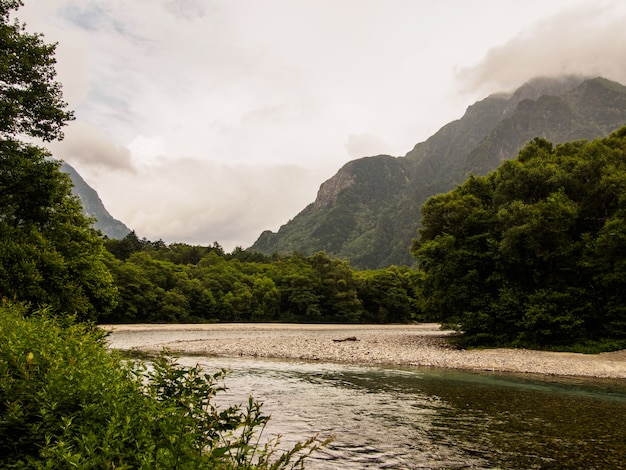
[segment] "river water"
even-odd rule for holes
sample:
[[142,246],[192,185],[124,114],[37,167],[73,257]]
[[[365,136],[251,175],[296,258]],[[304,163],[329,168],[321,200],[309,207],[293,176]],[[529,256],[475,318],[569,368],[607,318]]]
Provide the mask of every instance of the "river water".
[[334,435],[335,439],[328,447],[314,454],[307,462],[308,469],[572,469],[626,469],[626,381],[615,379],[562,378],[542,376],[471,372],[428,368],[401,368],[342,365],[313,362],[235,358],[181,357],[178,361],[184,365],[200,364],[208,371],[231,368],[226,380],[227,391],[218,395],[224,404],[246,403],[250,395],[263,403],[263,412],[272,416],[262,437],[266,439],[280,434],[285,448],[316,434],[323,438]]

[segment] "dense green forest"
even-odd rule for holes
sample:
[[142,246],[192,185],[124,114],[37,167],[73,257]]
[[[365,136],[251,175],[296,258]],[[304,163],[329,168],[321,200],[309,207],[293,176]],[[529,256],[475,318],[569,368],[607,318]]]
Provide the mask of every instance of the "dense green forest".
[[486,177],[472,177],[451,192],[430,198],[423,207],[422,229],[412,248],[422,272],[420,305],[424,315],[438,321],[455,325],[464,335],[465,344],[526,346],[543,348],[590,344],[597,348],[613,349],[626,347],[626,305],[624,294],[626,287],[626,127],[607,137],[593,141],[575,141],[555,146],[544,139],[536,138],[523,149],[515,160],[507,161]]
[[354,271],[346,262],[330,258],[323,253],[306,257],[297,254],[287,257],[267,256],[238,249],[227,255],[217,242],[208,247],[195,246],[179,243],[167,245],[160,241],[139,240],[134,232],[121,240],[106,240],[106,247],[115,257],[108,258],[107,264],[119,291],[118,304],[114,309],[99,318],[103,322],[255,322],[352,323],[356,322],[379,323],[412,321],[416,314],[418,273],[406,267],[391,267],[386,269],[366,271]]

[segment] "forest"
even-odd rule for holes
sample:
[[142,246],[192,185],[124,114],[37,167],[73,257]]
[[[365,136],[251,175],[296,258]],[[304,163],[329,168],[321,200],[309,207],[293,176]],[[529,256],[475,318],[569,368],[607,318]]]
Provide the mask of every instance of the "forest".
[[355,271],[344,261],[329,258],[323,252],[307,257],[297,254],[270,257],[236,248],[232,253],[225,253],[218,242],[207,247],[176,243],[167,245],[160,241],[139,240],[132,231],[124,240],[105,240],[105,247],[115,256],[107,258],[106,263],[119,292],[117,304],[110,312],[99,317],[100,322],[276,322],[321,323],[405,323],[415,319],[416,292],[418,273],[407,267],[391,267],[379,270]]
[[412,247],[422,273],[420,303],[423,315],[433,320],[454,325],[462,333],[465,345],[559,348],[576,345],[583,349],[585,344],[594,350],[626,348],[626,304],[624,296],[626,285],[626,127],[603,139],[569,142],[555,146],[543,138],[536,138],[522,149],[516,159],[504,162],[499,168],[484,177],[471,177],[451,192],[431,197],[422,208],[422,228]]

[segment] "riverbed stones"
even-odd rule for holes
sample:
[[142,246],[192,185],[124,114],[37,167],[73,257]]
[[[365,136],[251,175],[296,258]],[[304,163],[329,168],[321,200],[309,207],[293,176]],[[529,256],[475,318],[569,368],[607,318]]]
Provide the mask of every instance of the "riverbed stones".
[[137,350],[154,353],[166,348],[175,353],[193,355],[276,358],[377,365],[422,366],[478,370],[533,373],[554,375],[626,378],[626,351],[593,355],[510,349],[463,350],[452,347],[447,340],[452,331],[441,331],[438,324],[394,325],[305,325],[283,324],[211,324],[207,325],[107,325],[102,327],[112,332],[109,338],[111,347],[126,350]]

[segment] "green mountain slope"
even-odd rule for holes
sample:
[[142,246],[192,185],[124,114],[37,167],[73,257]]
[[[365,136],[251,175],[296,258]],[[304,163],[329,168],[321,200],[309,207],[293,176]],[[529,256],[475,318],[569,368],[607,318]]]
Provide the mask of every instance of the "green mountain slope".
[[250,249],[267,254],[300,252],[307,255],[322,251],[333,257],[348,259],[353,266],[359,268],[374,268],[415,263],[408,249],[419,228],[420,207],[429,196],[448,191],[461,182],[470,174],[483,175],[494,169],[505,159],[513,158],[525,143],[537,136],[543,137],[555,143],[601,137],[626,124],[626,86],[602,78],[586,79],[578,77],[566,77],[555,79],[541,78],[530,81],[510,95],[498,94],[490,96],[469,107],[463,117],[446,125],[424,142],[419,143],[403,157],[379,156],[357,159],[346,164],[330,179],[321,185],[316,200],[276,232],[264,231]]
[[74,186],[72,189],[73,194],[80,198],[83,208],[83,212],[88,216],[97,219],[93,226],[111,239],[122,239],[131,231],[127,226],[120,221],[112,217],[105,207],[97,193],[92,187],[88,185],[76,170],[66,162],[62,162],[61,170],[69,175]]

